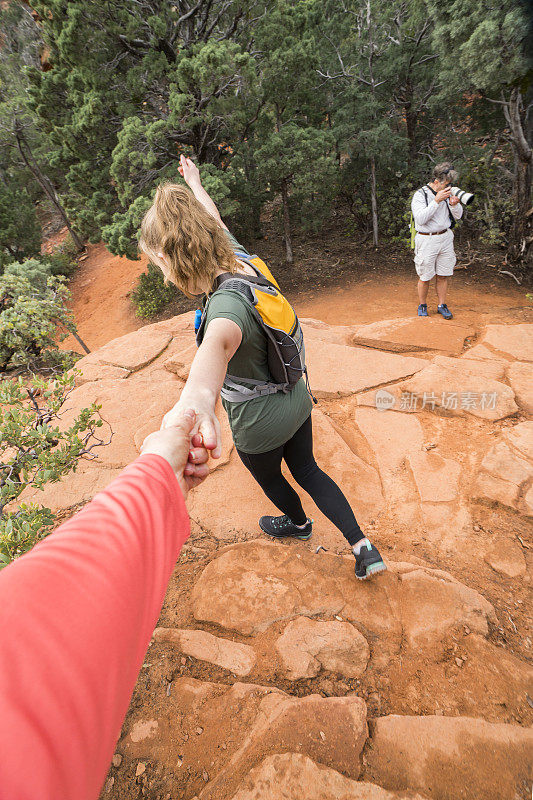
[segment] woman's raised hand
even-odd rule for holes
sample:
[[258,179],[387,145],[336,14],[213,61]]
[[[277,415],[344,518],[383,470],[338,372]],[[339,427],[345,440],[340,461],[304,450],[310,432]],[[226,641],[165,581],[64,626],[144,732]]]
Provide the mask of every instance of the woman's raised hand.
[[[221,454],[221,433],[220,424],[214,410],[191,402],[188,407],[192,407],[196,414],[196,423],[193,429],[192,445],[190,456],[193,456],[196,448],[203,449],[210,451],[213,458],[220,458]],[[162,418],[161,430],[174,426],[178,420],[182,417],[183,412],[183,408],[179,402]]]
[[186,183],[190,186],[193,184],[201,184],[200,174],[197,166],[191,159],[186,157],[182,154],[180,157],[180,164],[178,168],[179,173],[184,179]]

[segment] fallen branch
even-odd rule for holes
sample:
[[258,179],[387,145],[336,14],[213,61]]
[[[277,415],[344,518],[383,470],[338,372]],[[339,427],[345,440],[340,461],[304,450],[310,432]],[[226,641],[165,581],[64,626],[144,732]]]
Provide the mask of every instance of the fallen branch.
[[498,274],[505,275],[507,275],[513,278],[520,287],[522,284],[521,280],[518,279],[512,272],[505,270],[498,270]]

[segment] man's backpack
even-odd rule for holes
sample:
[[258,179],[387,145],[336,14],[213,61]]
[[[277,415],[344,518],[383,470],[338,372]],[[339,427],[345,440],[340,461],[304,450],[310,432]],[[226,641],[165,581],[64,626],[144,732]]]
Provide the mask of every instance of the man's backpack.
[[241,403],[258,397],[276,393],[291,391],[304,374],[309,389],[305,359],[305,350],[302,330],[295,311],[280,291],[279,286],[266,265],[258,256],[251,256],[239,252],[235,255],[250,266],[257,276],[228,273],[218,276],[215,282],[215,291],[205,299],[201,321],[196,336],[197,346],[201,344],[205,331],[207,312],[210,300],[219,288],[237,293],[247,301],[267,340],[268,366],[272,380],[266,382],[226,374],[221,393],[222,398],[232,403]]
[[[411,249],[415,249],[415,241],[416,231],[414,222],[414,218],[411,209],[410,216],[410,245]],[[445,200],[451,224],[450,227],[452,228],[456,225],[456,221],[452,214],[447,200]],[[429,203],[428,197],[424,187],[420,188],[422,189],[416,190],[422,192],[424,196],[426,205],[428,207]]]

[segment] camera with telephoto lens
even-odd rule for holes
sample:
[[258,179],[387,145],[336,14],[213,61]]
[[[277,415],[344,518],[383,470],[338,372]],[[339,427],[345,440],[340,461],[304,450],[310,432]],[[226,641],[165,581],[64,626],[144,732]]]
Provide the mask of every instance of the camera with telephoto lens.
[[469,193],[463,190],[456,186],[450,187],[451,194],[458,198],[463,205],[467,206],[473,201],[474,197],[474,193]]

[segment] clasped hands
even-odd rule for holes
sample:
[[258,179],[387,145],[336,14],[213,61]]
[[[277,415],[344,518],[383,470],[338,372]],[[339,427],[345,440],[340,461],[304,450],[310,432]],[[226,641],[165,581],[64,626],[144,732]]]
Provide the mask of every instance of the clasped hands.
[[161,430],[146,436],[141,449],[141,454],[153,454],[161,456],[169,463],[175,474],[185,499],[188,491],[201,483],[209,473],[208,461],[210,451],[213,458],[221,457],[219,422],[213,414],[208,420],[203,413],[193,409],[176,406],[163,419]]

